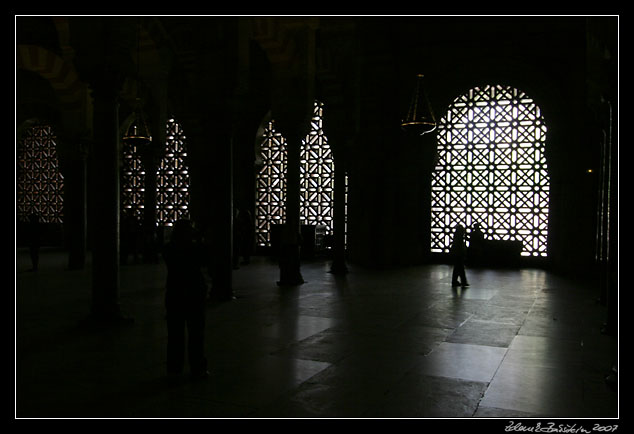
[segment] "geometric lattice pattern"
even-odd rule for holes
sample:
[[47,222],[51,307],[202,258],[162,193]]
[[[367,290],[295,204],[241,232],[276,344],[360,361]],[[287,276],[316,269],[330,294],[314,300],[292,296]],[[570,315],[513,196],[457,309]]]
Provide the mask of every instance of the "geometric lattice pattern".
[[122,211],[125,216],[139,221],[143,221],[144,211],[145,181],[145,170],[143,166],[140,151],[136,146],[125,141],[122,141],[122,152],[123,156],[122,171],[121,202]]
[[[315,101],[310,131],[302,143],[300,154],[300,224],[325,225],[327,234],[332,232],[333,226],[334,192],[334,160],[322,128],[323,103]],[[274,130],[274,119],[265,129],[260,150],[263,165],[256,177],[256,241],[258,246],[270,246],[270,236],[271,224],[285,224],[287,157],[286,140]]]
[[323,103],[315,102],[313,116],[311,122],[311,129],[303,144],[300,154],[300,218],[301,224],[326,225],[326,234],[332,233],[333,227],[334,193],[334,161],[332,152],[322,129]]
[[274,130],[274,121],[270,121],[265,129],[260,149],[263,164],[256,177],[256,193],[255,222],[256,242],[258,246],[270,246],[271,225],[285,223],[285,204],[286,192],[287,158],[286,141],[280,134]]
[[63,223],[63,197],[64,181],[59,169],[59,163],[56,150],[55,135],[50,126],[43,125],[30,127],[25,133],[24,137],[18,145],[18,167],[16,193],[17,217],[19,221],[27,221],[29,216],[34,213],[38,214],[40,223]]
[[164,156],[160,161],[157,172],[157,225],[172,226],[176,220],[189,218],[189,193],[190,177],[185,161],[187,155],[186,138],[180,124],[173,119],[169,119],[167,125],[167,137]]
[[520,240],[523,244],[522,256],[547,256],[547,243],[550,183],[544,149],[547,129],[539,108],[531,98],[515,88],[503,86],[488,86],[472,89],[466,94],[454,100],[447,113],[438,123],[438,161],[432,176],[432,207],[431,252],[448,252],[453,235],[454,226],[459,223],[469,229],[478,222],[487,239],[500,240]]
[[[189,174],[184,160],[187,155],[185,142],[186,138],[180,125],[171,118],[166,125],[167,130],[164,156],[159,163],[156,174],[157,184],[156,198],[157,220],[157,225],[171,226],[175,221],[181,218],[189,218],[188,206],[189,202]],[[122,192],[122,211],[141,222],[144,216],[145,182],[146,173],[142,163],[140,152],[136,147],[124,142],[123,147]]]

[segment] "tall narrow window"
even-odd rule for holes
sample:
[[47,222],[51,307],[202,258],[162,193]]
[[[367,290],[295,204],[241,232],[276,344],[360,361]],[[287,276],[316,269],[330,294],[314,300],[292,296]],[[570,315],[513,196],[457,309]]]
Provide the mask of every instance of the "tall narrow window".
[[[159,163],[156,174],[157,184],[156,196],[157,220],[157,225],[171,226],[177,219],[189,217],[188,207],[189,203],[189,173],[184,161],[187,155],[186,146],[186,138],[180,125],[174,119],[170,119],[166,126],[167,131],[164,156]],[[123,144],[122,206],[124,213],[132,216],[139,221],[143,220],[144,208],[146,171],[142,163],[140,152],[135,146],[128,144]]]
[[142,161],[140,151],[134,144],[124,141],[122,146],[123,148],[123,159],[122,172],[121,205],[124,216],[139,221],[143,221],[144,207],[145,183],[145,171]]
[[300,155],[300,220],[302,224],[322,225],[326,226],[326,234],[332,233],[333,227],[334,192],[334,161],[332,152],[322,129],[322,117],[323,103],[315,102],[310,132],[304,141]]
[[[300,224],[326,225],[326,234],[332,233],[333,227],[334,192],[334,160],[322,128],[323,104],[315,100],[310,132],[302,142],[300,153]],[[257,175],[256,186],[256,223],[257,245],[262,246],[270,246],[270,233],[272,224],[283,224],[285,219],[287,162],[286,140],[274,128],[274,120],[269,122],[264,134],[260,149],[262,162],[262,167]]]
[[189,218],[189,184],[190,180],[188,168],[184,162],[187,156],[186,137],[180,124],[171,118],[167,124],[167,136],[165,154],[159,164],[157,172],[157,225],[171,226],[177,219]]
[[480,225],[486,237],[495,240],[520,240],[523,245],[522,256],[547,256],[547,243],[549,200],[549,178],[544,149],[547,130],[540,109],[532,99],[518,89],[504,86],[488,86],[481,88],[475,88],[455,100],[438,124],[438,162],[432,177],[432,235],[431,248],[433,252],[449,252],[454,225],[461,224],[469,228],[476,223]]
[[274,121],[270,121],[265,129],[261,146],[262,167],[257,175],[256,184],[256,197],[255,220],[256,240],[257,246],[270,246],[271,240],[271,224],[283,224],[285,220],[287,160],[286,142],[282,135],[274,130]]
[[63,198],[64,180],[59,170],[59,164],[56,147],[56,137],[51,126],[47,125],[32,126],[25,132],[25,136],[18,144],[17,213],[17,218],[21,221],[26,221],[31,214],[39,214],[40,222],[47,223],[63,223]]

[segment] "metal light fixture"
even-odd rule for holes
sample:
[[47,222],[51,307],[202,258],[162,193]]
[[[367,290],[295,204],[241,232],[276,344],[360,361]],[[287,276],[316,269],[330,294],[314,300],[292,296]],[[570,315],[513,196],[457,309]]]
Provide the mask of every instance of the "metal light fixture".
[[424,74],[418,74],[416,80],[415,88],[407,114],[401,123],[401,128],[405,131],[421,135],[434,131],[436,127],[436,122],[434,114],[426,93],[423,82]]
[[146,121],[145,116],[142,110],[140,98],[137,97],[132,121],[122,139],[126,143],[139,149],[142,149],[151,143],[152,137]]

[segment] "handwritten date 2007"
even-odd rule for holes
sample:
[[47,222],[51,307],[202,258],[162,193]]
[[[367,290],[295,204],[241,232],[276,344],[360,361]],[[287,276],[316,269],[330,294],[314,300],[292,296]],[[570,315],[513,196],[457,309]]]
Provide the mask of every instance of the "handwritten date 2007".
[[506,432],[546,433],[584,434],[601,433],[611,433],[617,431],[619,425],[606,425],[594,424],[590,427],[586,427],[576,424],[556,424],[552,422],[543,424],[540,421],[533,426],[526,426],[519,422],[509,421],[509,425],[504,428]]

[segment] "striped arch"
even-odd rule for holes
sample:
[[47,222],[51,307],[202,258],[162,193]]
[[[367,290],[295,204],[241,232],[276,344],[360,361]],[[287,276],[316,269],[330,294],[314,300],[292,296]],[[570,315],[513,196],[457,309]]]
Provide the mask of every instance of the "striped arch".
[[306,48],[297,44],[296,34],[297,30],[303,27],[315,28],[318,22],[318,18],[310,17],[286,17],[281,19],[276,17],[254,17],[251,22],[251,27],[253,39],[257,42],[266,53],[272,65],[278,65],[282,67],[293,67],[301,63],[300,57]]
[[30,45],[19,45],[16,50],[16,67],[37,73],[49,82],[59,98],[62,110],[69,111],[78,110],[82,108],[84,103],[84,95],[85,85],[80,81],[77,73],[73,65],[52,52],[41,47]]

